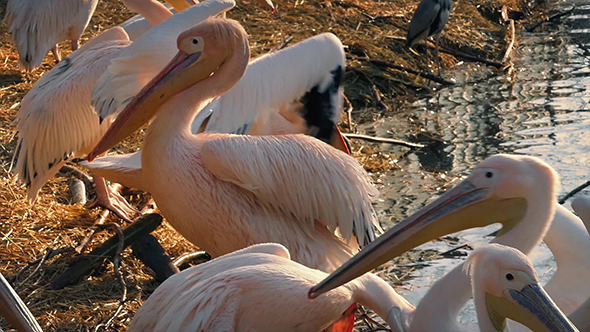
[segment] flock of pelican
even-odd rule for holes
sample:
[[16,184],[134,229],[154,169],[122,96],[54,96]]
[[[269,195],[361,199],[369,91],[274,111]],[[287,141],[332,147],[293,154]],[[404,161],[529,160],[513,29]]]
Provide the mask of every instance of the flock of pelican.
[[[325,32],[288,48],[251,61],[247,34],[239,23],[224,16],[235,4],[232,0],[168,1],[174,11],[154,0],[120,0],[140,16],[107,30],[77,49],[77,42],[96,6],[97,0],[71,0],[72,22],[47,18],[65,5],[49,0],[36,7],[31,0],[8,0],[7,19],[24,69],[33,70],[51,48],[60,61],[55,44],[64,38],[72,40],[74,52],[45,74],[24,98],[17,119],[18,138],[14,170],[33,201],[43,184],[73,158],[88,158],[84,163],[93,173],[99,203],[128,221],[137,211],[105,185],[104,179],[150,192],[161,213],[183,237],[217,258],[176,274],[161,284],[139,309],[130,326],[129,331],[319,331],[329,327],[333,331],[352,331],[357,303],[373,310],[395,331],[501,331],[505,330],[560,331],[590,331],[590,198],[579,197],[572,203],[578,217],[556,203],[560,177],[547,163],[533,156],[495,155],[478,164],[464,181],[383,234],[370,201],[378,192],[362,166],[350,155],[337,126],[341,108],[345,57],[342,44],[336,36]],[[386,282],[369,271],[406,251],[446,234],[496,223],[503,225],[493,243],[478,246],[465,261],[435,283],[417,306],[410,304]],[[17,329],[39,331],[39,325],[5,280],[0,278],[0,311]],[[527,255],[544,239],[555,256],[558,271],[543,287]],[[141,152],[106,156],[107,151],[148,122]],[[479,327],[460,326],[456,317],[468,299],[474,299]],[[60,32],[52,36],[34,34],[34,29],[48,33],[50,20]],[[30,22],[32,10],[38,6],[44,12],[38,22]],[[260,1],[264,7],[275,10],[271,1]]]

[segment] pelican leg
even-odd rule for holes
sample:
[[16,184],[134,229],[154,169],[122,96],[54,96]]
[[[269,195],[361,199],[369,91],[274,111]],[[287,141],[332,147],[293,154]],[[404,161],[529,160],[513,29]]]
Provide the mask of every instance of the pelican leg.
[[58,48],[57,43],[56,46],[55,44],[51,50],[53,55],[55,59],[55,62],[56,64],[60,62],[61,60],[61,59]]
[[0,272],[0,315],[4,317],[17,331],[38,332],[42,332],[42,330],[34,317],[15,291]]
[[120,218],[131,223],[135,217],[139,216],[139,211],[130,205],[118,192],[122,188],[118,183],[111,186],[107,186],[103,178],[97,176],[95,177],[96,195],[95,201],[89,206],[92,207],[101,206],[116,214]]
[[78,49],[79,47],[79,40],[77,39],[73,39],[75,40],[71,40],[71,47],[72,51],[74,51]]

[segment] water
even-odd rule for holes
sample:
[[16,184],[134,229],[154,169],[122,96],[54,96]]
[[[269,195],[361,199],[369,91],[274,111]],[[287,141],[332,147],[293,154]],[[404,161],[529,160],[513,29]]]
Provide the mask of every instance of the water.
[[[360,127],[361,131],[380,136],[400,137],[396,130],[401,122],[413,126],[417,124],[425,129],[424,136],[441,140],[434,147],[404,156],[397,162],[402,170],[379,175],[382,195],[377,207],[382,214],[380,219],[390,225],[415,211],[442,191],[441,186],[449,180],[464,174],[488,156],[504,152],[539,156],[557,170],[562,178],[561,196],[590,178],[590,22],[590,6],[579,2],[574,12],[560,26],[548,25],[533,33],[524,33],[518,36],[515,60],[516,73],[511,77],[501,76],[489,78],[491,71],[484,69],[469,73],[466,68],[456,68],[453,72],[463,72],[457,80],[476,83],[465,83],[439,91],[435,96],[417,102],[410,106],[410,117],[406,112]],[[433,282],[465,258],[436,259],[427,267],[413,272],[411,281],[399,291],[413,303],[417,304]],[[531,255],[542,281],[549,279],[555,268],[554,260],[547,248],[543,245]],[[484,229],[475,229],[458,233],[459,243],[475,243],[490,240],[484,237],[499,226],[491,226]],[[453,248],[457,244],[444,241],[426,244],[420,249],[434,249],[442,252]],[[468,307],[459,318],[463,323],[475,322],[473,309]],[[401,149],[383,144],[380,149],[390,149],[393,155],[399,155]],[[576,1],[570,1],[558,5],[563,9],[570,7]]]

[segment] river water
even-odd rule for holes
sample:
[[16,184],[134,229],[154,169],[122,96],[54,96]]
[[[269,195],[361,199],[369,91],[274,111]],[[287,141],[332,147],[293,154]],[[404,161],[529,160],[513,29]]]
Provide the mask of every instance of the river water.
[[[509,77],[491,75],[493,70],[482,68],[473,71],[473,64],[460,64],[451,71],[460,84],[439,91],[431,97],[418,101],[410,106],[411,118],[406,111],[360,127],[360,131],[377,136],[400,137],[396,130],[403,121],[424,127],[424,137],[438,139],[432,147],[408,154],[396,161],[401,170],[380,174],[381,197],[377,205],[386,228],[421,207],[441,192],[441,183],[464,174],[487,157],[499,153],[513,153],[539,156],[556,169],[562,178],[561,196],[590,178],[590,6],[582,1],[567,1],[557,5],[562,11],[576,4],[576,9],[558,25],[546,24],[533,33],[522,32],[518,36],[514,57],[515,73]],[[427,291],[430,285],[464,259],[464,257],[446,258],[430,261],[427,266],[411,273],[410,281],[402,286],[398,291],[416,305]],[[456,234],[457,242],[442,241],[432,242],[419,248],[444,252],[464,243],[488,242],[491,238],[486,236],[499,226],[491,226],[484,229],[474,229]],[[543,245],[531,255],[542,281],[549,279],[555,268],[554,260],[548,249]],[[471,303],[462,313],[460,320],[465,323],[476,322]],[[400,155],[400,148],[383,144],[378,148],[391,151],[392,155]],[[451,78],[450,71],[442,76]]]

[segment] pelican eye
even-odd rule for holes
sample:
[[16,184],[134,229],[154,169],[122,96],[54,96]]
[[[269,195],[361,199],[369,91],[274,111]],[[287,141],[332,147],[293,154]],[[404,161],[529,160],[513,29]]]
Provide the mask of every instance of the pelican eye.
[[493,173],[492,172],[488,172],[484,175],[488,178],[492,178],[493,177]]
[[509,274],[506,274],[506,279],[510,281],[511,281],[515,278],[514,277],[511,273],[507,273]]
[[196,39],[192,39],[192,43],[196,45],[200,42]]

